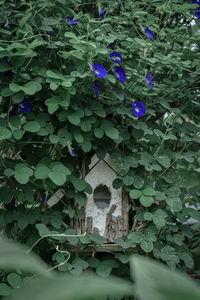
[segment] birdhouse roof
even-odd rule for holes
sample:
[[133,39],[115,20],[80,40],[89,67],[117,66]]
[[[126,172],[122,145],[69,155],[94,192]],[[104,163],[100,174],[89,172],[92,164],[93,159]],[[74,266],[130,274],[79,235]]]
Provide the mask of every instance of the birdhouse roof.
[[103,161],[104,163],[116,173],[115,166],[115,165],[114,161],[110,158],[110,154],[108,153],[106,153],[106,155],[103,160],[98,159],[97,155],[96,154],[92,156],[90,165],[89,166],[89,171],[88,173],[99,164],[99,162]]

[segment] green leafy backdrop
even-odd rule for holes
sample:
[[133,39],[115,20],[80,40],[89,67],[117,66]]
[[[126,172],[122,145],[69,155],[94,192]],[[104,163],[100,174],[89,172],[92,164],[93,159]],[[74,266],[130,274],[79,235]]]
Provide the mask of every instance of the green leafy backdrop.
[[[132,1],[83,1],[56,0],[35,1],[1,0],[0,57],[0,151],[1,155],[0,166],[1,183],[0,192],[0,202],[1,206],[0,215],[1,228],[3,235],[26,244],[29,248],[42,237],[49,236],[38,243],[34,249],[44,260],[53,266],[64,263],[58,267],[63,272],[70,272],[77,276],[90,267],[99,275],[105,277],[113,274],[122,277],[130,277],[128,263],[130,254],[126,249],[137,246],[142,254],[151,256],[166,263],[173,269],[178,268],[198,278],[199,225],[188,225],[184,223],[191,217],[199,222],[200,214],[196,209],[185,207],[186,202],[198,206],[200,125],[199,84],[200,67],[199,60],[199,19],[193,14],[198,5],[188,1],[173,0],[165,2],[158,0]],[[116,164],[117,178],[113,183],[114,189],[123,186],[129,193],[132,206],[130,216],[130,231],[127,236],[115,242],[124,247],[124,252],[115,254],[111,253],[97,254],[93,257],[89,254],[81,253],[77,254],[69,253],[67,245],[85,247],[89,244],[99,245],[103,244],[103,239],[95,234],[78,237],[69,237],[76,234],[69,220],[83,218],[84,210],[85,192],[92,193],[91,186],[79,177],[87,171],[92,154],[96,153],[99,159],[103,159],[108,151]],[[120,83],[113,71],[114,64],[109,56],[109,44],[114,42],[113,50],[120,52],[123,58],[121,65],[126,72],[126,82]],[[101,63],[107,70],[107,77],[99,80],[101,88],[97,99],[94,89],[94,82],[97,78],[92,70],[92,64]],[[49,199],[60,188],[65,188],[67,201],[64,199],[55,206],[49,209],[42,203],[45,193]],[[141,101],[146,107],[146,114],[139,119],[134,115],[131,107],[134,100]],[[23,113],[19,108],[16,114],[11,113],[25,97],[30,102],[31,112]],[[151,41],[143,32],[146,26],[155,34],[155,40]],[[153,76],[154,88],[150,89],[145,79],[147,73]],[[66,16],[71,16],[80,21],[74,26],[67,23]],[[105,19],[101,20],[98,13],[101,8],[106,9]],[[64,252],[56,250],[58,243]],[[65,236],[53,236],[61,233]]]

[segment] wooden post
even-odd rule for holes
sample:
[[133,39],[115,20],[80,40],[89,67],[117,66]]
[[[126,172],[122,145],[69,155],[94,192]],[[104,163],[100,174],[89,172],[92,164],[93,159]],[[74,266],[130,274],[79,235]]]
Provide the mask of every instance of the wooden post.
[[105,227],[104,238],[106,238],[108,234],[109,230],[109,226],[111,218],[113,213],[116,208],[116,205],[112,205],[109,212],[108,213],[106,219],[106,226]]

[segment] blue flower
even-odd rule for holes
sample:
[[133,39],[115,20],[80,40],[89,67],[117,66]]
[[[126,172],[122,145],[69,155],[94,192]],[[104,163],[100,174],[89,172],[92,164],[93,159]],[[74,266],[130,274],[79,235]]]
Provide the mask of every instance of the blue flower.
[[115,43],[116,43],[117,40],[113,40],[115,41],[111,43],[108,45],[108,47],[113,48]]
[[26,98],[25,98],[19,103],[19,107],[20,109],[23,113],[27,113],[31,111],[31,106],[29,100]]
[[196,4],[200,4],[200,0],[192,0],[192,3]]
[[105,78],[107,76],[107,72],[105,68],[100,64],[92,64],[92,67],[93,71],[97,77],[101,78]]
[[10,62],[8,61],[8,57],[6,56],[2,58],[4,59],[3,60],[4,64],[8,64],[8,65],[12,66]]
[[15,208],[15,200],[16,199],[12,198],[11,203],[12,207]]
[[101,86],[99,84],[98,80],[95,80],[94,83],[94,90],[96,94],[96,97],[99,97],[99,92],[101,88]]
[[144,104],[138,101],[134,101],[132,104],[132,110],[136,117],[141,117],[145,115],[146,108],[145,108]]
[[5,18],[4,22],[3,26],[4,24],[4,28],[8,29],[8,22],[7,18]]
[[41,204],[43,207],[46,202],[47,200],[47,195],[45,194],[44,193]]
[[73,156],[78,157],[78,154],[74,152],[76,151],[70,147],[66,146],[65,145],[65,149],[68,150],[69,150],[70,154]]
[[78,157],[78,154],[74,152],[76,151],[73,149],[71,149],[70,154],[73,156]]
[[120,66],[115,66],[114,68],[114,72],[118,78],[121,82],[125,82],[126,78],[124,69]]
[[[121,8],[121,5],[123,4],[119,3],[118,6],[118,8]],[[113,0],[116,2],[118,2],[118,0]]]
[[152,39],[150,40],[154,41],[155,37],[154,33],[148,28],[146,26],[144,29],[145,34],[150,38],[148,39]]
[[115,63],[120,63],[122,61],[122,57],[120,53],[116,51],[114,51],[108,55],[110,56],[110,57],[112,61],[117,62]]
[[50,30],[46,32],[49,36],[50,35],[54,32],[51,30]]
[[99,13],[99,15],[101,19],[102,20],[103,20],[106,13],[106,10],[102,9],[101,9]]
[[19,106],[17,105],[19,104],[14,104],[14,105],[11,111],[10,112],[9,116],[12,116],[17,115]]
[[195,11],[195,15],[199,20],[200,18],[200,9],[196,9]]
[[67,20],[70,25],[78,25],[76,24],[80,21],[78,20],[73,20],[73,17],[67,16],[69,17],[66,17]]
[[123,101],[125,104],[126,102],[126,96],[124,96]]
[[145,78],[151,90],[153,88],[154,84],[153,85],[152,80],[154,77],[148,74],[145,76]]

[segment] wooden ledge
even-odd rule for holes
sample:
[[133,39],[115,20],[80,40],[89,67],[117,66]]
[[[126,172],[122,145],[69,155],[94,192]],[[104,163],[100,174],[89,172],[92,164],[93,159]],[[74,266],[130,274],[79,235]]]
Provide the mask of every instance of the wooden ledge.
[[85,252],[89,253],[100,252],[136,252],[140,251],[139,247],[138,246],[134,247],[132,247],[125,249],[120,245],[118,244],[105,244],[101,245],[89,245],[85,248],[83,248],[83,249],[78,246],[67,245],[67,250],[69,250],[71,252]]

